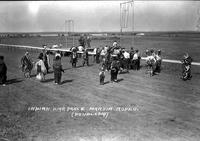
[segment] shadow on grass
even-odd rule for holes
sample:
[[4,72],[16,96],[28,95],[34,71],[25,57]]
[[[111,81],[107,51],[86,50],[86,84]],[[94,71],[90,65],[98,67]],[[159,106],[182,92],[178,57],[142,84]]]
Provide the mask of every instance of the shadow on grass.
[[6,80],[8,81],[6,83],[7,85],[12,84],[22,82],[23,80],[15,78],[15,79]]
[[54,78],[49,78],[51,79],[46,79],[43,81],[42,82],[42,83],[46,83],[54,81]]
[[73,80],[65,80],[61,82],[61,85],[66,83],[73,82]]
[[107,82],[104,82],[104,85],[109,83],[109,81],[105,81]]
[[122,78],[120,79],[119,80],[118,78],[117,83],[123,81],[125,79]]

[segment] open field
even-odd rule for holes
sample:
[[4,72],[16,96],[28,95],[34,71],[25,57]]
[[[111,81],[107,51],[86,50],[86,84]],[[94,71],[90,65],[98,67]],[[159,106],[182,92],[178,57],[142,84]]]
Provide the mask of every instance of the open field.
[[[46,75],[46,82],[41,83],[36,80],[34,76],[29,79],[24,79],[19,67],[20,58],[24,54],[24,50],[9,51],[6,49],[0,49],[0,55],[4,55],[8,70],[8,85],[5,87],[0,86],[0,137],[9,139],[11,141],[199,141],[200,135],[200,66],[192,66],[192,72],[193,78],[189,81],[183,81],[179,78],[181,70],[180,64],[175,64],[163,63],[161,74],[149,77],[144,66],[144,62],[142,62],[142,69],[139,71],[131,71],[130,73],[120,74],[118,78],[120,81],[117,83],[109,83],[110,76],[108,72],[106,74],[106,85],[99,85],[98,72],[98,65],[92,62],[92,58],[90,58],[91,66],[87,67],[80,67],[80,60],[77,68],[72,68],[67,57],[62,58],[63,65],[65,72],[62,76],[63,84],[58,86],[53,83],[53,73]],[[163,50],[163,57],[169,59],[180,59],[183,53],[187,50],[196,62],[200,62],[199,40],[195,38],[190,38],[143,37],[135,39],[135,46],[141,50],[148,48],[154,48]],[[63,107],[84,107],[83,113],[90,113],[89,107],[110,107],[114,109],[107,111],[108,117],[98,116],[78,116],[72,115],[73,111],[66,111],[59,112],[58,109],[52,110],[53,106],[54,108]],[[40,46],[45,41],[37,37],[37,43],[35,38],[25,39],[1,40],[1,43]],[[35,111],[28,109],[33,106],[42,107],[50,107],[51,111]],[[92,40],[92,46],[97,46],[104,45],[106,41],[102,40]],[[125,38],[120,41],[124,43],[124,47],[130,47],[131,39]],[[128,107],[133,109],[130,111],[119,111],[115,109],[118,107]],[[36,59],[39,52],[31,52],[34,61]],[[47,39],[51,43],[53,40]],[[112,42],[109,39],[108,44]]]

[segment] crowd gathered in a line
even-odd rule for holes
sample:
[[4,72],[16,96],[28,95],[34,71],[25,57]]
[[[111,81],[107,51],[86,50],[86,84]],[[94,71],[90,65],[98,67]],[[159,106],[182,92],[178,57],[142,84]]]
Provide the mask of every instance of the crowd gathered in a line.
[[[117,77],[119,73],[125,72],[129,73],[130,70],[140,70],[141,52],[137,49],[133,49],[133,47],[129,50],[120,47],[115,40],[111,46],[107,46],[100,48],[95,48],[93,51],[93,58],[96,63],[99,64],[99,75],[100,85],[104,85],[105,73],[106,71],[110,72],[110,82],[118,82]],[[54,52],[53,62],[52,67],[50,63],[50,58],[51,52],[45,48],[47,46],[44,46],[44,49],[38,56],[38,59],[36,63],[32,61],[29,52],[26,52],[24,56],[21,59],[21,68],[23,73],[26,78],[31,78],[31,72],[35,67],[36,73],[36,79],[40,81],[45,81],[45,75],[49,73],[50,66],[53,68],[55,84],[62,84],[61,80],[62,74],[64,70],[61,63],[62,53],[59,51]],[[72,64],[72,68],[76,68],[78,60],[82,60],[82,66],[89,65],[89,61],[92,59],[89,59],[89,49],[85,47],[87,46],[81,36],[79,40],[80,45],[77,47],[72,47],[70,55],[70,63]],[[162,57],[161,56],[161,50],[155,50],[151,49],[145,51],[145,58],[146,62],[147,70],[151,76],[161,72]],[[186,52],[182,61],[182,79],[185,80],[191,79],[191,67],[192,59]],[[4,62],[4,56],[0,56],[0,83],[5,87],[7,76],[7,68]],[[87,43],[90,48],[90,39]],[[81,52],[83,53],[78,53],[78,51]]]

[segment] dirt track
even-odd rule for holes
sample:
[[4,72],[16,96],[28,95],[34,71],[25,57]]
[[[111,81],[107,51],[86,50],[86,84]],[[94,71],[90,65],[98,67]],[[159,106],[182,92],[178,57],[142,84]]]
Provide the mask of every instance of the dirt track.
[[[8,68],[8,79],[10,84],[5,87],[0,86],[0,136],[8,139],[12,141],[20,140],[29,141],[112,141],[188,141],[198,141],[200,137],[200,78],[198,65],[193,67],[193,77],[191,81],[184,82],[179,79],[180,71],[180,64],[163,64],[163,70],[161,74],[150,78],[145,72],[144,66],[140,71],[132,71],[128,74],[119,74],[120,83],[108,83],[103,86],[99,86],[98,73],[98,65],[94,64],[89,67],[79,67],[73,70],[69,62],[69,58],[63,58],[63,64],[65,71],[62,80],[64,81],[62,85],[58,86],[53,83],[53,73],[47,75],[47,81],[43,83],[38,82],[33,76],[31,79],[24,79],[19,69],[19,60],[24,51],[8,52],[2,49],[0,54],[4,54]],[[107,118],[100,116],[72,117],[72,111],[59,112],[57,111],[32,111],[27,109],[33,106],[42,107],[78,107],[76,108],[84,107],[87,109],[81,112],[89,113],[88,107],[111,107],[114,109],[109,112]],[[115,111],[116,107],[124,107],[135,108],[131,111]],[[105,82],[109,81],[110,77],[107,72]],[[33,52],[34,59],[38,56]]]

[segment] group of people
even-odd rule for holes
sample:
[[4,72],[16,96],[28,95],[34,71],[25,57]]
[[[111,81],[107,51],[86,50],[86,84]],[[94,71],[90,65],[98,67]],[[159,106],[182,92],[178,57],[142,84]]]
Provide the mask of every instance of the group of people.
[[[35,64],[36,75],[36,79],[37,79],[41,81],[45,81],[45,75],[49,73],[50,65],[51,67],[50,60],[50,52],[44,49],[43,52],[42,52],[38,55],[37,62],[33,62],[29,54],[29,52],[26,52],[24,56],[21,59],[21,64],[22,72],[23,72],[25,77],[28,78],[32,77],[31,76],[31,72]],[[59,51],[56,51],[54,55],[52,67],[53,67],[54,75],[54,79],[56,84],[61,84],[61,80],[62,72],[64,72],[63,67],[62,69],[61,59],[61,55]]]
[[[100,82],[101,86],[105,77],[105,71],[110,71],[110,73],[111,79],[110,77],[111,82],[117,82],[117,75],[123,72],[129,72],[130,69],[137,70],[141,69],[140,68],[140,62],[141,58],[139,50],[131,48],[131,50],[129,51],[117,45],[117,43],[115,40],[112,47],[106,46],[101,49],[98,49],[96,50],[100,52],[96,52],[96,60],[97,64],[99,61],[101,62],[100,67],[100,72],[99,74],[100,78]],[[100,59],[98,58],[99,56],[100,58]]]
[[147,49],[145,53],[146,55],[146,59],[147,69],[148,67],[147,71],[149,72],[150,76],[152,76],[156,74],[156,73],[160,73],[161,69],[162,58],[161,57],[161,50],[158,50],[156,51],[152,49],[148,50]]
[[[100,48],[95,48],[93,54],[94,52],[94,61],[98,64],[100,64],[100,70],[99,74],[100,80],[100,84],[103,85],[105,77],[105,71],[110,71],[110,82],[118,82],[117,77],[121,72],[125,72],[129,73],[129,70],[140,70],[140,64],[141,56],[139,50],[131,48],[129,51],[119,46],[115,40],[112,46],[107,46]],[[28,51],[21,59],[21,68],[23,73],[26,78],[30,78],[32,69],[35,68],[36,72],[36,79],[43,81],[45,80],[45,75],[49,73],[50,66],[52,66],[54,74],[54,79],[56,84],[61,84],[61,76],[64,71],[62,67],[61,58],[61,52],[57,51],[54,54],[53,65],[50,64],[50,52],[44,48],[44,51],[39,54],[37,62],[33,62]],[[147,69],[151,76],[157,73],[160,73],[161,69],[162,60],[161,55],[161,50],[156,50],[151,49],[145,51],[146,57],[146,63]],[[82,58],[82,66],[86,65],[89,66],[89,53],[88,49],[80,45],[79,47],[71,47],[71,57],[70,62],[72,63],[72,67],[75,68],[78,60],[78,58]],[[185,80],[191,79],[192,75],[191,74],[191,64],[193,60],[186,52],[182,61],[182,79]],[[0,55],[0,84],[5,85],[7,77],[6,76],[7,68],[4,62],[4,57]],[[82,52],[82,54],[78,54],[78,50]]]

